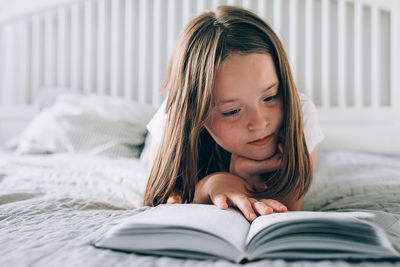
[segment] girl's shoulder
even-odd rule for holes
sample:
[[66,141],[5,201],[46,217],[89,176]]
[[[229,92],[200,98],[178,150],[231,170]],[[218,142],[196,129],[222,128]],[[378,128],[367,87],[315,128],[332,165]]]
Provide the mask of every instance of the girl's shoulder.
[[167,99],[165,99],[160,106],[156,112],[153,117],[147,125],[146,127],[152,137],[158,144],[162,141],[161,140],[165,125],[167,116],[165,112]]
[[302,111],[304,115],[313,114],[315,114],[317,110],[315,105],[310,97],[304,93],[300,92],[298,92],[298,93],[302,107]]
[[316,146],[324,139],[324,135],[321,128],[317,112],[318,111],[316,107],[311,98],[307,95],[303,93],[299,92],[299,96],[302,107],[302,117],[304,128],[303,128],[307,146],[308,151],[313,151]]
[[302,104],[305,103],[311,102],[312,104],[312,101],[310,97],[306,94],[302,92],[298,92],[298,93],[300,100],[300,101]]

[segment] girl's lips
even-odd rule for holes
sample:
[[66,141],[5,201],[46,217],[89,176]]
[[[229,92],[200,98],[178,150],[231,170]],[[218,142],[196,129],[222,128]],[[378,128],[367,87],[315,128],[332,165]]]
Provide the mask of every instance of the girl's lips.
[[271,135],[264,137],[264,138],[249,142],[249,144],[259,146],[266,145],[264,144],[270,143],[268,142],[272,139],[273,135],[272,133]]

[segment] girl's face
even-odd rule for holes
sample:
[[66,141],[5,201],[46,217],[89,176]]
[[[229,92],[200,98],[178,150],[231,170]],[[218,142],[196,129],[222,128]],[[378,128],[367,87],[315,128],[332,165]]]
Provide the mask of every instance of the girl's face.
[[271,55],[265,54],[251,53],[253,54],[241,55],[237,54],[230,57],[222,63],[217,71],[215,83],[214,94],[216,102],[211,111],[205,127],[213,138],[221,147],[230,152],[240,156],[255,160],[263,160],[272,156],[276,153],[283,116],[283,105],[279,90],[279,82]]

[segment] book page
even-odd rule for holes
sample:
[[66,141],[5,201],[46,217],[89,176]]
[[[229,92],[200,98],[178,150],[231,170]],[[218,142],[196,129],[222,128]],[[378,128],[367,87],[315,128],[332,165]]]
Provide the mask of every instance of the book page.
[[249,223],[240,212],[232,209],[222,210],[213,205],[199,204],[171,204],[165,205],[163,204],[150,209],[132,217],[132,218],[126,221],[121,227],[127,227],[131,223],[138,224],[171,225],[194,228],[211,233],[220,237],[235,246],[238,250],[243,251],[246,238],[250,225]]
[[285,222],[290,222],[291,220],[312,219],[345,218],[367,218],[374,217],[374,214],[363,212],[323,212],[301,211],[292,211],[294,212],[275,213],[267,215],[260,216],[252,222],[246,241],[246,244],[261,230],[270,226],[274,224]]

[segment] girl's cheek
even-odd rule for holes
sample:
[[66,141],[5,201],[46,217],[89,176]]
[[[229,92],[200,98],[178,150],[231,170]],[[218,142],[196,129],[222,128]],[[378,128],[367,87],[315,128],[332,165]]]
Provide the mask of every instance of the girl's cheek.
[[240,129],[239,125],[236,123],[223,121],[218,127],[218,129],[216,133],[217,137],[221,143],[220,145],[223,144],[227,146],[229,146],[229,148],[225,147],[229,152],[232,148],[232,144],[234,144],[235,145],[238,141],[242,139],[244,135]]
[[223,121],[221,124],[221,128],[227,132],[231,132],[229,133],[233,134],[239,131],[243,127],[241,122],[240,120],[237,120],[233,121]]
[[219,135],[224,137],[228,131],[229,132],[232,131],[233,127],[231,123],[226,123],[228,122],[222,120],[218,122],[217,123],[215,128],[218,134]]
[[215,116],[209,120],[206,124],[206,126],[208,126],[209,131],[211,131],[215,137],[225,139],[225,140],[236,139],[240,136],[244,134],[242,133],[243,125],[243,119],[238,119],[232,120]]

